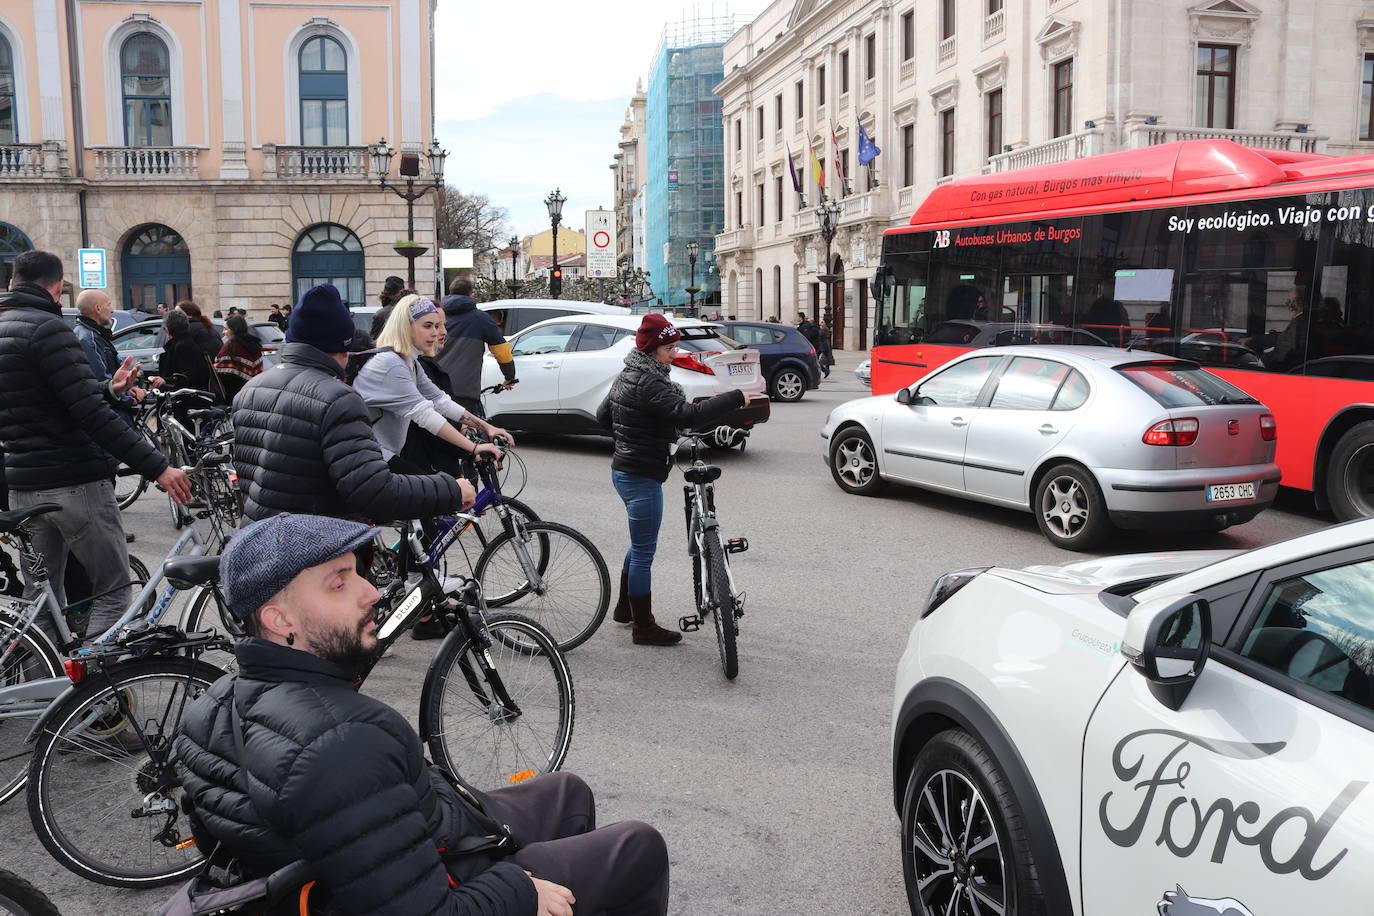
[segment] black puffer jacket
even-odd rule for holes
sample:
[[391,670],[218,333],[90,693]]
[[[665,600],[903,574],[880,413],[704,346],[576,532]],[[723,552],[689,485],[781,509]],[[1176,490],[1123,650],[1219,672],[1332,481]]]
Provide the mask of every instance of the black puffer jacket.
[[602,424],[611,428],[614,440],[613,469],[662,481],[666,481],[671,469],[669,446],[678,438],[679,430],[693,430],[710,424],[746,403],[743,392],[735,389],[690,405],[678,387],[672,383],[665,372],[661,372],[648,362],[652,357],[633,349],[626,358],[626,366],[613,384],[606,402],[598,413]]
[[397,475],[390,471],[373,436],[367,408],[360,396],[343,381],[343,370],[331,356],[305,343],[289,343],[282,347],[278,365],[251,380],[233,400],[233,420],[235,428],[234,462],[245,499],[245,515],[253,521],[285,511],[375,521],[432,517],[457,511],[462,501],[457,482],[451,475]]
[[[442,774],[426,764],[418,735],[396,710],[355,690],[351,673],[314,655],[259,639],[244,639],[235,648],[240,667],[237,676],[222,678],[187,710],[176,745],[200,847],[211,849],[217,840],[253,874],[265,874],[303,858],[311,864],[317,882],[331,892],[331,912],[383,916],[532,916],[538,904],[535,888],[520,866],[497,860],[513,850],[498,801],[469,789],[481,808],[464,798]],[[228,703],[235,696],[244,736],[245,760],[239,760]]]
[[111,454],[147,478],[155,478],[165,470],[168,462],[119,415],[105,395],[107,388],[96,381],[87,357],[71,328],[63,320],[60,308],[41,287],[21,283],[12,291],[0,293],[0,447],[7,455],[5,474],[11,490],[40,490],[87,483],[113,476],[116,466]]

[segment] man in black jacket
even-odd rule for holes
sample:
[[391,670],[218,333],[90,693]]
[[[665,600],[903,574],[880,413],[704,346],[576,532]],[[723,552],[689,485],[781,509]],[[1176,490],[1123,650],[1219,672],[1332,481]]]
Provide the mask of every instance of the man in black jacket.
[[353,320],[334,285],[324,283],[307,291],[292,314],[277,366],[250,380],[234,399],[232,416],[235,429],[234,459],[248,519],[261,519],[284,511],[369,520],[424,519],[455,512],[472,504],[475,496],[471,483],[444,474],[400,475],[391,472],[373,435],[366,403],[344,380],[349,347],[355,332]]
[[94,636],[110,626],[125,612],[129,603],[127,546],[112,481],[117,466],[111,455],[165,488],[180,503],[190,500],[190,481],[117,414],[112,404],[134,381],[137,373],[130,358],[102,387],[96,380],[80,343],[63,318],[58,301],[63,285],[62,261],[47,251],[30,251],[16,257],[10,292],[0,294],[0,448],[6,455],[5,474],[15,509],[52,501],[64,508],[28,523],[59,601],[66,603],[62,586],[68,554],[75,554],[87,572],[95,597],[87,631]]
[[443,300],[447,338],[435,362],[448,374],[450,393],[456,402],[477,416],[483,416],[481,397],[481,382],[484,347],[491,352],[503,374],[505,388],[509,389],[516,381],[515,368],[511,348],[494,320],[488,313],[477,308],[476,300],[471,296],[472,286],[470,281],[459,279],[451,287],[452,294]]
[[[586,783],[570,773],[551,774],[484,794],[426,762],[419,736],[396,710],[357,691],[356,678],[378,647],[373,607],[378,591],[358,575],[354,550],[372,540],[376,530],[351,521],[282,514],[246,527],[229,543],[220,563],[226,601],[249,635],[235,646],[239,672],[221,679],[187,710],[176,744],[199,847],[212,850],[218,844],[254,875],[267,874],[299,860],[307,861],[318,888],[330,894],[331,912],[377,916],[571,916],[575,902],[579,916],[664,916],[668,898],[668,858],[663,838],[647,823],[622,822],[596,830],[594,800]],[[241,755],[230,704],[237,706]]]

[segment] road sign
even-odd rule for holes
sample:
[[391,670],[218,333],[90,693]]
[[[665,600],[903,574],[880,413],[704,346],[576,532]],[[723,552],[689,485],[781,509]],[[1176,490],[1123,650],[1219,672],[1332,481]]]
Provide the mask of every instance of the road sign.
[[588,243],[586,257],[586,276],[596,278],[612,278],[617,275],[616,252],[616,217],[614,211],[602,210],[588,210],[586,214],[586,230]]
[[102,249],[78,249],[78,256],[80,287],[88,289],[104,289],[107,285],[106,260],[106,251]]

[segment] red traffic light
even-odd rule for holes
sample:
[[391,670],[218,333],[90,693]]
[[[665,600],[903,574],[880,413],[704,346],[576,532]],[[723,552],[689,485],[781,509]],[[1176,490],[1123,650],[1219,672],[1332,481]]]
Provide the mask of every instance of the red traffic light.
[[551,279],[562,279],[563,273],[561,267],[556,267],[551,270]]

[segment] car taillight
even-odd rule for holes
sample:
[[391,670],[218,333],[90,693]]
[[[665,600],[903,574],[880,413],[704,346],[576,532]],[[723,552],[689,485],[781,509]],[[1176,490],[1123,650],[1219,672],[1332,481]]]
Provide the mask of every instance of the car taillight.
[[1263,414],[1259,420],[1261,438],[1265,441],[1275,441],[1277,438],[1277,426],[1275,418],[1269,414]]
[[715,375],[714,370],[702,363],[697,354],[678,353],[673,359],[673,365],[690,371],[699,372],[704,374]]
[[80,684],[84,681],[86,674],[86,662],[80,660],[66,659],[63,663],[65,673],[73,684]]
[[1141,439],[1145,444],[1157,446],[1189,446],[1196,441],[1199,430],[1199,421],[1193,417],[1162,421],[1149,428]]
[[817,351],[814,347],[809,347],[809,351],[811,355],[816,355]]

